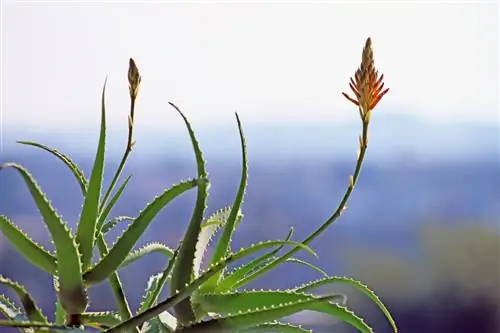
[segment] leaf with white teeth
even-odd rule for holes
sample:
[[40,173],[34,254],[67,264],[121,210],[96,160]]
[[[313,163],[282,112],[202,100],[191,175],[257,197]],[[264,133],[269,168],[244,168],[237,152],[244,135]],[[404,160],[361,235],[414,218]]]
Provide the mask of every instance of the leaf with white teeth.
[[[0,293],[0,314],[4,315],[7,318],[13,321],[28,321],[28,319],[21,309],[20,309],[6,296]],[[24,333],[34,333],[33,329],[25,328],[20,328],[19,330]]]
[[130,252],[135,244],[147,229],[158,213],[173,200],[185,192],[197,186],[201,183],[206,183],[203,179],[186,180],[178,184],[165,191],[151,202],[146,207],[124,232],[111,249],[108,254],[104,257],[94,266],[84,273],[84,279],[87,284],[95,284],[105,279],[118,269]]
[[[183,288],[191,282],[193,275],[196,247],[200,233],[205,210],[207,205],[208,189],[209,187],[208,174],[205,168],[205,163],[202,152],[191,125],[186,117],[179,108],[172,103],[169,103],[182,117],[187,128],[194,150],[197,167],[198,178],[207,180],[198,185],[197,198],[191,219],[180,246],[177,260],[173,269],[170,287],[172,293]],[[193,309],[188,299],[174,305],[174,310],[181,324],[187,323],[195,319]]]
[[359,281],[351,278],[345,277],[333,276],[335,277],[329,277],[313,281],[293,289],[294,291],[299,292],[304,292],[315,289],[322,286],[331,284],[336,283],[340,283],[347,284],[355,288],[363,293],[371,299],[380,309],[384,314],[393,328],[394,332],[398,332],[396,324],[394,320],[385,306],[377,295],[365,285]]
[[[296,302],[298,301],[317,298],[317,296],[291,291],[275,290],[277,291],[270,290],[268,291],[245,291],[220,294],[197,294],[195,299],[206,312],[213,312],[225,315],[232,313],[244,312],[251,311],[255,309],[262,309],[276,307],[283,303]],[[334,298],[329,301],[340,302],[344,301],[344,295],[330,295]]]
[[161,243],[157,242],[153,242],[147,244],[140,248],[130,253],[123,262],[120,267],[121,268],[125,267],[130,264],[140,259],[144,256],[148,254],[155,253],[159,253],[165,256],[170,260],[175,252],[167,246]]
[[210,242],[213,237],[220,228],[225,224],[230,213],[230,207],[227,207],[217,211],[213,214],[203,223],[198,239],[196,246],[196,250],[194,260],[193,269],[194,277],[196,278],[199,276],[201,264],[203,260],[203,257]]
[[331,296],[313,297],[304,295],[304,298],[294,301],[284,302],[275,306],[252,310],[245,312],[230,314],[224,317],[197,323],[178,331],[183,333],[214,332],[238,332],[238,330],[245,329],[267,322],[280,319],[302,311],[309,310],[327,314],[344,322],[352,326],[362,333],[373,333],[373,330],[359,317],[344,307],[330,302],[337,296]]
[[59,159],[68,167],[75,177],[78,182],[81,189],[82,194],[84,195],[86,194],[88,182],[82,170],[78,167],[79,166],[70,159],[67,155],[57,150],[35,142],[27,141],[17,141],[17,143],[33,146],[44,150],[52,154]]
[[305,329],[299,326],[294,325],[287,323],[272,322],[274,323],[266,323],[258,325],[244,329],[238,330],[237,333],[267,333],[271,332],[290,333],[312,333],[312,330]]
[[82,269],[78,250],[78,246],[73,235],[67,225],[55,210],[46,196],[30,173],[25,168],[18,164],[14,163],[6,163],[0,165],[0,169],[12,168],[19,172],[26,184],[35,202],[52,237],[56,249],[57,265],[57,273],[59,277],[59,296],[65,310],[70,313],[80,313],[85,310],[88,301],[82,277]]
[[26,314],[27,318],[31,321],[35,321],[43,323],[47,323],[47,318],[43,314],[41,310],[37,305],[31,296],[23,286],[18,283],[11,280],[0,275],[0,284],[6,285],[14,291],[18,296]]
[[28,235],[21,230],[11,221],[6,217],[0,214],[0,230],[5,237],[6,237],[19,253],[23,255],[27,260],[46,272],[53,275],[56,273],[57,267],[56,258],[41,246],[33,241]]

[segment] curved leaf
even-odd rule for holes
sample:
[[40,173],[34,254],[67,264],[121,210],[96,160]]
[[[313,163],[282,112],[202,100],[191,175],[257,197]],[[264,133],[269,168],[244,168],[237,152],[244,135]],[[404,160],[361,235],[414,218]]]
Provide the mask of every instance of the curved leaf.
[[4,277],[5,276],[0,275],[0,284],[3,284],[11,288],[18,296],[26,314],[27,318],[31,321],[36,321],[44,323],[47,323],[47,319],[44,315],[31,296],[22,285],[9,279]]
[[138,260],[144,256],[151,253],[158,252],[162,254],[171,259],[174,253],[174,251],[165,245],[161,243],[156,242],[152,242],[130,253],[123,262],[120,267],[122,268]]
[[105,279],[119,267],[123,262],[135,244],[142,235],[159,212],[171,201],[183,193],[195,187],[200,183],[204,183],[205,180],[196,180],[188,180],[178,184],[167,190],[151,202],[128,227],[112,248],[107,255],[102,258],[96,265],[84,273],[84,279],[87,284],[95,284]]
[[80,318],[83,324],[87,326],[99,329],[105,329],[113,326],[118,324],[121,320],[118,314],[111,312],[107,311],[105,312],[87,312],[80,315]]
[[[175,263],[178,254],[178,250],[176,250],[172,258],[170,258],[169,262],[166,268],[161,273],[151,276],[148,281],[147,286],[142,299],[138,313],[144,312],[156,304],[157,300],[165,285],[167,281],[171,276],[170,275]],[[175,324],[173,327],[175,328],[177,324],[175,320]],[[168,321],[172,324],[172,320]]]
[[79,246],[79,251],[81,255],[82,269],[85,270],[90,265],[96,238],[97,222],[99,211],[99,205],[103,176],[105,149],[106,127],[105,94],[106,86],[106,80],[102,89],[101,106],[101,127],[97,150],[89,182],[76,233],[76,240]]
[[70,313],[80,313],[87,307],[87,295],[83,284],[81,264],[80,264],[78,248],[74,238],[66,224],[56,212],[32,176],[26,169],[19,165],[14,163],[6,163],[0,166],[0,170],[6,168],[12,168],[19,172],[27,185],[30,192],[38,208],[51,235],[55,245],[57,261],[57,268],[60,286],[59,295],[63,306],[66,311]]
[[96,229],[99,230],[103,227],[103,225],[111,210],[114,206],[118,200],[128,184],[132,176],[130,174],[120,186],[117,191],[110,200],[100,213],[98,220]]
[[25,145],[29,145],[40,148],[52,154],[61,160],[71,171],[75,177],[78,182],[81,189],[82,194],[85,195],[87,190],[87,180],[82,170],[78,166],[78,165],[71,160],[68,156],[61,152],[57,150],[35,142],[27,141],[18,141],[16,142]]
[[[182,116],[186,126],[194,149],[197,166],[198,176],[199,179],[206,179],[206,181],[198,185],[197,197],[195,207],[189,225],[183,238],[176,263],[173,269],[170,287],[171,291],[183,288],[186,284],[190,283],[193,275],[196,247],[200,233],[205,209],[206,209],[209,183],[207,173],[205,169],[205,162],[197,140],[190,124],[188,120],[178,107],[172,103],[168,103]],[[176,305],[174,309],[181,324],[189,322],[196,319],[188,299]]]
[[[211,263],[217,262],[230,251],[230,245],[232,236],[236,227],[238,214],[240,213],[240,208],[242,204],[246,190],[248,174],[248,166],[246,146],[245,138],[240,120],[237,113],[235,113],[240,137],[242,153],[242,173],[239,188],[229,216],[228,218],[222,234],[217,243],[212,258]],[[207,284],[215,286],[223,273],[222,270],[218,275],[217,275]]]
[[394,332],[398,332],[396,324],[390,313],[386,307],[377,295],[365,285],[359,281],[351,278],[345,277],[333,276],[335,277],[329,277],[313,281],[302,286],[293,289],[294,291],[299,292],[305,292],[317,288],[321,286],[330,284],[335,283],[339,283],[348,284],[352,286],[370,298],[380,309],[384,314],[393,328]]
[[28,328],[33,328],[39,331],[43,331],[53,333],[85,333],[85,329],[79,328],[69,327],[62,325],[47,323],[28,321],[18,321],[4,320],[0,320],[0,327]]
[[373,333],[373,330],[360,318],[344,307],[336,304],[330,303],[336,296],[315,297],[304,295],[304,297],[295,301],[285,302],[269,308],[254,309],[250,311],[198,323],[180,330],[180,332],[187,333],[202,332],[212,330],[217,330],[217,332],[232,332],[254,326],[271,321],[280,319],[305,310],[310,310],[327,314],[331,316],[339,319],[351,325],[363,333]]
[[230,208],[226,207],[217,211],[210,216],[203,224],[197,241],[193,268],[194,272],[194,276],[196,279],[199,275],[199,273],[204,254],[212,238],[220,228],[221,226],[225,224],[227,220],[230,213]]
[[[0,314],[4,315],[7,318],[13,321],[28,321],[28,319],[24,313],[6,296],[0,293]],[[33,329],[27,329],[19,328],[20,331],[24,333],[33,333]]]
[[238,330],[238,333],[266,333],[270,332],[291,333],[312,333],[312,330],[308,330],[301,327],[286,323],[274,322],[276,323],[266,323],[240,330]]
[[29,238],[29,236],[22,231],[11,221],[6,217],[0,214],[0,229],[2,233],[10,242],[19,253],[24,256],[27,260],[46,272],[53,275],[56,274],[57,267],[56,258],[42,247]]
[[135,219],[134,217],[126,216],[118,216],[103,224],[100,230],[101,233],[104,234],[108,233],[110,231],[117,225],[122,222],[130,222],[134,220]]
[[[284,303],[290,303],[318,298],[318,296],[310,295],[293,291],[282,290],[254,291],[244,291],[220,294],[215,293],[211,294],[197,294],[195,299],[206,312],[212,312],[224,315],[228,315],[238,313],[252,311],[256,309],[262,309],[276,307]],[[334,301],[339,303],[345,300],[345,295],[331,295],[330,302]]]
[[231,254],[224,259],[214,265],[210,266],[208,270],[200,275],[196,280],[184,287],[179,291],[176,290],[174,294],[166,300],[131,318],[105,331],[108,333],[118,333],[131,328],[138,326],[155,317],[189,297],[204,283],[222,269],[235,262],[262,250],[272,247],[283,245],[297,246],[309,252],[314,253],[310,248],[300,243],[291,241],[269,241],[257,244],[241,250],[238,252]]

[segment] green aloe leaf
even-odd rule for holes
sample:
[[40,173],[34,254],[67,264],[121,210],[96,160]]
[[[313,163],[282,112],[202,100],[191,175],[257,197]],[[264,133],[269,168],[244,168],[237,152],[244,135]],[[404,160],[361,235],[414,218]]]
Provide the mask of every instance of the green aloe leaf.
[[[237,283],[253,271],[257,269],[274,257],[283,247],[283,244],[277,248],[263,255],[258,257],[243,265],[235,269],[231,272],[226,275],[222,280],[220,280],[216,288],[216,290],[220,292],[224,292],[232,290],[237,288]],[[293,226],[289,231],[289,232],[285,240],[290,240],[292,236],[294,231]],[[209,287],[202,286],[201,290],[205,292],[212,290],[211,286]]]
[[57,150],[35,142],[27,141],[18,141],[16,142],[24,145],[28,145],[40,148],[52,154],[61,160],[71,171],[75,177],[78,182],[81,189],[82,194],[85,195],[87,190],[87,180],[83,172],[76,163],[71,160],[68,156],[61,152]]
[[47,319],[42,312],[35,302],[32,297],[23,286],[18,283],[11,280],[0,275],[0,283],[9,287],[17,294],[23,307],[27,317],[31,321],[39,321],[37,322],[47,323]]
[[117,241],[106,256],[105,256],[94,266],[84,273],[84,279],[87,284],[94,284],[102,281],[108,277],[119,268],[130,252],[135,244],[146,230],[152,221],[161,210],[171,201],[183,193],[195,187],[200,183],[206,183],[204,179],[194,179],[185,181],[178,184],[165,191],[157,197],[149,204],[145,208]]
[[200,232],[196,246],[196,250],[194,260],[194,277],[197,278],[198,277],[204,255],[212,238],[220,228],[220,227],[226,223],[228,218],[230,214],[230,208],[226,207],[215,212],[202,224],[202,228]]
[[57,270],[60,287],[59,294],[63,307],[69,313],[81,313],[87,307],[87,295],[83,284],[81,264],[79,257],[78,247],[71,232],[65,223],[52,206],[30,173],[23,167],[14,163],[6,163],[0,166],[0,169],[12,168],[20,173],[28,188],[38,208],[51,235],[55,245],[57,261]]
[[341,320],[354,327],[359,331],[363,333],[373,333],[373,330],[360,318],[346,308],[336,304],[330,303],[337,296],[330,296],[316,297],[304,295],[304,297],[295,301],[285,302],[278,304],[273,307],[254,309],[250,311],[198,323],[179,331],[185,333],[203,332],[212,330],[215,332],[232,332],[247,328],[271,321],[280,319],[305,310],[309,310],[324,313]]
[[38,322],[28,321],[18,321],[4,320],[0,320],[0,327],[28,328],[33,328],[39,331],[43,331],[53,333],[83,333],[86,331],[82,328],[69,327],[62,325],[55,324],[49,323]]
[[[242,171],[240,183],[231,211],[223,230],[222,234],[217,243],[210,263],[216,263],[230,251],[230,245],[233,233],[236,227],[238,214],[240,214],[240,208],[244,199],[244,197],[247,185],[248,171],[248,164],[245,138],[240,120],[237,113],[235,113],[240,137],[242,154]],[[215,286],[223,273],[222,271],[212,279],[208,284],[209,285]]]
[[[183,288],[186,284],[190,283],[193,275],[196,247],[201,230],[202,223],[207,203],[208,191],[209,184],[208,175],[205,169],[205,162],[200,148],[191,125],[186,117],[179,108],[172,103],[169,103],[182,117],[187,128],[194,149],[197,166],[198,176],[199,179],[204,179],[208,180],[198,185],[196,204],[189,224],[183,239],[175,265],[173,269],[170,287],[171,291],[174,291]],[[195,319],[195,315],[188,299],[176,305],[174,309],[181,324],[189,322]]]
[[292,333],[312,333],[312,330],[305,329],[299,326],[294,325],[287,323],[283,323],[276,322],[272,323],[266,323],[239,330],[237,333],[266,333],[271,332]]
[[316,271],[325,277],[328,277],[328,273],[326,272],[322,269],[308,262],[295,258],[289,258],[285,261],[287,262],[294,263],[298,264],[303,265]]
[[103,176],[105,149],[106,127],[105,94],[106,83],[105,81],[102,91],[101,104],[101,127],[97,150],[86,194],[81,213],[79,222],[77,227],[76,238],[81,256],[82,268],[85,270],[90,265],[96,238],[97,222],[99,210],[99,205]]
[[[143,312],[155,305],[159,296],[163,289],[166,283],[171,276],[171,273],[175,263],[178,253],[177,249],[169,260],[167,267],[163,271],[158,274],[151,276],[148,281],[147,286],[142,299],[139,309],[137,313]],[[176,328],[176,320],[174,326]]]
[[398,330],[395,321],[390,314],[387,308],[376,294],[365,285],[359,281],[351,278],[345,277],[340,277],[337,276],[333,277],[329,277],[313,281],[302,286],[293,289],[294,291],[299,292],[306,292],[317,288],[322,286],[331,284],[336,283],[340,283],[347,284],[355,288],[360,291],[371,299],[380,309],[384,314],[388,320],[392,327],[395,333],[399,331]]
[[124,321],[118,325],[106,330],[107,333],[119,333],[132,327],[136,327],[153,318],[191,296],[200,286],[225,267],[235,262],[253,254],[271,247],[274,247],[284,245],[296,246],[307,251],[308,252],[314,254],[314,252],[308,247],[298,242],[278,240],[276,241],[269,241],[256,244],[229,255],[224,259],[214,265],[209,266],[209,269],[192,282],[185,286],[180,290],[174,292],[172,296],[145,311],[138,314],[134,317]]
[[29,236],[22,231],[11,221],[6,217],[0,214],[0,229],[2,233],[6,238],[13,245],[15,249],[29,261],[44,271],[52,275],[56,274],[57,267],[56,258],[41,246],[33,241]]
[[130,222],[134,220],[135,219],[134,217],[126,216],[118,216],[103,224],[100,230],[101,234],[105,234],[112,230],[114,227],[123,222]]
[[[21,309],[20,309],[6,296],[0,293],[0,314],[13,321],[28,321],[28,319]],[[24,333],[33,333],[33,329],[27,329],[19,328],[20,331]]]
[[[317,298],[317,296],[307,294],[288,290],[266,291],[244,291],[220,294],[215,293],[211,294],[197,294],[195,299],[206,312],[212,312],[224,315],[228,315],[238,313],[252,311],[256,309],[262,309],[276,307],[284,303],[292,303]],[[335,297],[330,300],[338,303],[343,301],[345,297],[339,294],[330,296]]]
[[116,192],[111,199],[102,210],[99,216],[99,218],[97,224],[96,229],[99,230],[102,228],[105,221],[114,206],[124,191],[130,180],[132,176],[130,174],[120,186]]
[[87,312],[80,315],[81,320],[84,325],[98,329],[106,329],[113,326],[118,324],[121,320],[119,315],[113,312],[107,311],[103,312]]
[[160,253],[164,255],[168,258],[171,259],[174,253],[174,251],[167,246],[161,243],[155,242],[147,244],[140,248],[130,253],[123,262],[120,267],[122,268],[138,260],[144,256],[151,253]]

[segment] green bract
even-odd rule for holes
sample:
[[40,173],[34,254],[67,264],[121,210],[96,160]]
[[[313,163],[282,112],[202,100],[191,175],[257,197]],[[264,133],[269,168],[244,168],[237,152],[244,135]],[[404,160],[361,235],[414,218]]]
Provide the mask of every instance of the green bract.
[[[108,217],[131,179],[130,175],[115,189],[127,160],[132,150],[135,106],[141,78],[134,61],[130,60],[129,76],[130,94],[129,134],[124,154],[109,187],[102,194],[106,140],[105,84],[102,91],[101,126],[97,150],[91,173],[88,179],[78,165],[62,152],[35,142],[23,141],[18,143],[39,148],[52,154],[65,164],[74,176],[83,195],[82,208],[76,230],[70,230],[28,170],[17,163],[5,163],[0,165],[1,170],[13,169],[22,177],[49,231],[56,250],[52,253],[34,242],[7,217],[0,214],[0,229],[5,237],[29,262],[53,276],[54,289],[57,294],[55,322],[49,322],[27,290],[23,286],[0,275],[0,283],[12,289],[19,296],[20,307],[4,295],[0,295],[0,311],[7,319],[0,321],[0,326],[16,327],[23,332],[85,332],[91,329],[103,332],[139,332],[143,333],[176,332],[309,332],[304,328],[287,323],[283,318],[305,310],[320,312],[336,318],[364,333],[373,331],[361,317],[347,308],[346,297],[342,294],[316,295],[311,292],[318,287],[334,283],[348,284],[362,292],[380,308],[396,332],[397,327],[389,312],[377,296],[367,286],[351,278],[330,276],[320,268],[306,261],[293,258],[301,250],[317,256],[308,244],[326,230],[341,214],[357,182],[367,147],[367,138],[371,109],[363,109],[378,102],[375,97],[370,103],[347,98],[359,106],[362,123],[359,154],[355,169],[344,196],[332,216],[301,242],[292,240],[293,228],[283,240],[267,240],[238,250],[232,249],[232,239],[235,231],[243,219],[242,206],[247,185],[248,167],[246,143],[240,118],[235,114],[241,145],[242,167],[241,180],[232,205],[218,210],[210,216],[205,216],[210,180],[200,146],[188,118],[175,104],[169,103],[183,119],[193,146],[198,171],[194,178],[179,182],[160,193],[135,216],[122,216]],[[172,248],[160,242],[153,242],[137,249],[135,245],[160,212],[172,201],[186,192],[197,189],[196,203],[188,227],[182,240]],[[132,314],[118,274],[120,269],[152,252],[163,253],[168,260],[168,264],[148,279],[138,312]],[[287,290],[246,290],[245,285],[284,262],[296,263],[320,273],[324,277]],[[104,281],[109,282],[116,300],[116,309],[105,312],[88,312],[88,288]],[[356,90],[372,86],[363,70],[373,70],[373,66],[362,65],[356,74],[356,85],[351,85],[359,99],[364,96]],[[104,235],[121,223],[128,227],[112,246],[106,243]],[[166,300],[158,300],[168,281],[171,295]],[[219,234],[210,257],[205,256],[212,239]],[[92,262],[92,255],[97,247],[100,254],[98,260]],[[363,61],[373,61],[373,55],[365,56],[366,46],[363,55]],[[207,263],[208,269],[202,270],[203,262]],[[252,260],[243,260],[258,253]],[[286,247],[288,252],[279,254]]]

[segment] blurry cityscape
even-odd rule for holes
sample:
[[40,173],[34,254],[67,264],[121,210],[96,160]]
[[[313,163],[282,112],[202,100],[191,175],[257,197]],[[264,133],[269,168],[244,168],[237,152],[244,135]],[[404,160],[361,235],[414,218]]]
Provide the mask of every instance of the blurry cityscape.
[[[362,281],[372,288],[386,304],[394,316],[402,333],[494,333],[500,331],[500,194],[500,173],[498,155],[498,127],[451,126],[410,123],[408,119],[384,122],[374,117],[371,141],[360,180],[349,203],[347,212],[324,234],[311,245],[319,256],[319,260],[302,254],[298,257],[317,264],[331,275],[346,275]],[[295,229],[294,240],[301,240],[322,223],[336,207],[346,187],[355,162],[357,128],[356,124],[330,128],[320,125],[292,134],[300,128],[270,127],[252,127],[247,132],[250,156],[249,185],[243,208],[245,217],[236,235],[234,247],[246,246],[256,241],[284,238],[291,226]],[[139,141],[124,174],[133,174],[132,180],[112,215],[136,215],[153,197],[172,184],[195,175],[195,164],[187,134],[180,132],[179,140],[165,137]],[[22,164],[31,172],[63,217],[74,229],[82,202],[79,189],[71,174],[60,161],[39,149],[14,144],[14,140],[30,140],[34,138],[14,132],[5,138],[0,163],[12,161]],[[232,203],[239,181],[241,169],[237,132],[234,128],[214,135],[199,134],[212,182],[210,193],[208,214]],[[0,213],[9,217],[35,240],[52,249],[48,233],[21,177],[12,170],[0,171]],[[27,263],[4,238],[0,236],[0,273],[24,284],[47,313],[53,313],[55,300],[50,277]],[[175,248],[185,231],[195,199],[195,191],[191,191],[176,200],[160,213],[138,245],[157,240]],[[153,254],[120,271],[127,295],[133,308],[137,309],[149,276],[163,269],[167,261],[160,254]],[[289,288],[321,276],[316,272],[293,264],[286,264],[256,281],[249,288]],[[381,312],[362,295],[340,284],[321,291],[347,293],[349,305],[372,325],[377,333],[391,332]],[[59,136],[41,142],[64,151],[74,158],[88,176],[94,157],[94,141],[86,142],[82,151],[69,146],[65,137]],[[355,332],[348,327],[313,313],[304,313],[291,319],[321,332]],[[91,307],[94,311],[114,307],[112,292],[104,282],[91,290]],[[117,149],[106,162],[106,185],[116,169],[120,153]],[[121,232],[116,230],[109,238],[110,243]],[[94,140],[97,133],[85,133]],[[0,291],[13,295],[1,286]]]

